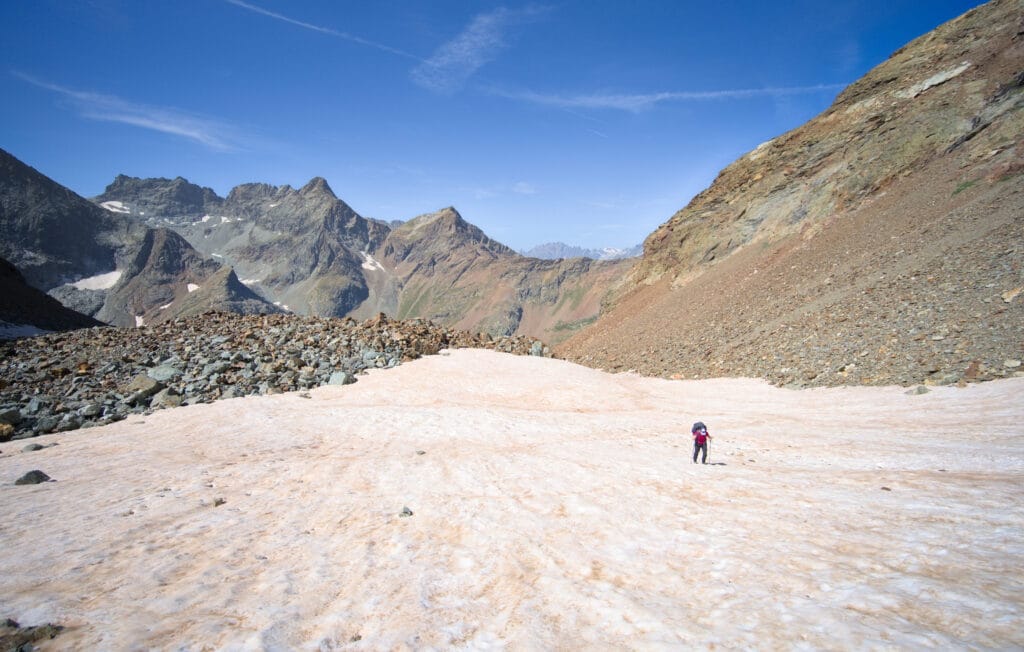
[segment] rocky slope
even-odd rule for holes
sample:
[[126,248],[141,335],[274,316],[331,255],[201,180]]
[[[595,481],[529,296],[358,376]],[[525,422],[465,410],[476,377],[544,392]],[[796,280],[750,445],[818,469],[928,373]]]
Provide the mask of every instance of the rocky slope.
[[363,253],[383,240],[388,230],[384,225],[364,218],[335,196],[325,179],[317,177],[298,190],[261,184],[246,184],[232,189],[224,203],[223,215],[204,222],[179,228],[180,232],[200,249],[232,264],[251,287],[276,303],[296,313],[324,316],[343,316],[365,301],[370,294],[362,271]]
[[437,212],[417,217],[391,232],[375,255],[383,273],[390,273],[397,281],[396,314],[400,317],[425,317],[458,327],[500,334],[529,333],[555,343],[593,319],[608,288],[633,262],[599,262],[586,259],[542,260],[522,257],[509,248],[491,239],[449,207]]
[[[153,224],[164,224],[183,236],[198,250],[232,266],[249,288],[287,311],[318,316],[354,316],[360,320],[381,312],[401,318],[428,318],[449,326],[496,335],[527,334],[556,343],[595,318],[607,289],[633,262],[545,261],[524,257],[488,237],[450,208],[401,223],[387,223],[362,217],[336,196],[323,178],[315,178],[300,189],[252,183],[233,188],[226,199],[210,198],[204,189],[179,179],[135,179],[119,176],[96,201]],[[172,201],[166,198],[187,194],[194,202]]]
[[224,265],[201,255],[176,233],[149,228],[123,211],[99,208],[0,149],[0,255],[5,256],[22,271],[29,284],[54,296],[68,307],[114,325],[131,326],[174,318],[211,309],[263,312],[279,311],[238,282]]
[[995,0],[908,44],[841,94],[826,112],[803,126],[762,145],[723,170],[713,184],[646,239],[644,255],[597,324],[560,349],[569,358],[609,369],[635,369],[647,374],[690,377],[762,376],[780,384],[868,384],[977,381],[1016,373],[1024,350],[1024,316],[1019,294],[1024,283],[1024,139],[1024,28],[1019,1]]
[[119,280],[108,292],[104,304],[96,317],[110,324],[121,326],[137,326],[203,313],[213,308],[240,314],[254,314],[280,312],[240,283],[232,270],[210,258],[204,257],[175,232],[162,228],[148,230],[133,258],[126,265]]
[[550,351],[542,342],[523,337],[493,338],[448,329],[423,320],[393,321],[381,315],[361,323],[351,319],[330,319],[281,315],[240,315],[232,313],[206,313],[193,317],[166,321],[151,327],[125,329],[93,328],[0,343],[0,441],[105,424],[148,410],[249,395],[301,390],[327,384],[348,384],[356,381],[356,375],[368,368],[390,367],[447,348],[475,347],[525,355],[550,356]]
[[141,239],[145,229],[127,216],[103,210],[26,165],[4,150],[0,151],[0,255],[16,266],[31,286],[46,291],[56,286],[116,269]]
[[16,267],[0,257],[0,339],[7,334],[15,335],[37,331],[59,331],[97,326],[102,324],[97,320],[69,309],[52,297],[29,285]]

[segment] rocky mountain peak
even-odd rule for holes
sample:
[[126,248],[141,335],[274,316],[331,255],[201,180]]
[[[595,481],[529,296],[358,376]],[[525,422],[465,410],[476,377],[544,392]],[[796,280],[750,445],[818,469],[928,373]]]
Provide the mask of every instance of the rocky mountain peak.
[[262,200],[267,200],[279,197],[283,195],[289,194],[293,191],[290,186],[275,186],[270,184],[254,182],[241,184],[234,187],[229,191],[226,202],[230,205]]
[[101,195],[93,198],[94,202],[116,212],[127,212],[142,216],[151,215],[159,215],[171,218],[196,218],[217,210],[224,201],[211,188],[199,186],[180,176],[170,179],[161,177],[155,178],[141,178],[118,174]]
[[450,206],[434,212],[418,216],[404,223],[396,229],[406,231],[411,234],[424,232],[424,229],[429,229],[434,232],[439,231],[455,232],[479,229],[465,221],[455,208]]
[[467,246],[483,249],[492,255],[505,256],[518,256],[512,249],[490,238],[479,228],[463,219],[454,207],[449,206],[433,213],[421,215],[412,219],[393,230],[389,239],[396,243],[405,242],[405,246],[399,248],[405,251],[414,243],[422,243],[421,250],[436,252],[453,252]]
[[313,178],[304,186],[299,190],[299,194],[304,196],[317,195],[325,195],[332,199],[338,199],[324,177],[317,176]]

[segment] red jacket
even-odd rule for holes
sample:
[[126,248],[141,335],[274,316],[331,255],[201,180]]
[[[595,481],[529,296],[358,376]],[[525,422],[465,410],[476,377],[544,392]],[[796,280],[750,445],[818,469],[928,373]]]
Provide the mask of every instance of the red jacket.
[[710,436],[706,430],[694,430],[693,434],[695,442],[699,445],[705,444],[707,440]]

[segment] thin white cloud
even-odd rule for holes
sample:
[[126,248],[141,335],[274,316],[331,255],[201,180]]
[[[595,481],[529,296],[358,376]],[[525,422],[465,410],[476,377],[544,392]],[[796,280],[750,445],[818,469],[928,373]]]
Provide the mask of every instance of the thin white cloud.
[[584,204],[590,207],[602,210],[614,210],[618,211],[623,209],[623,204],[619,201],[588,201]]
[[479,200],[490,199],[498,196],[498,192],[493,189],[480,187],[472,189],[472,194],[474,199]]
[[845,88],[847,84],[821,84],[812,86],[796,87],[771,87],[747,89],[735,89],[712,91],[696,91],[666,92],[643,94],[606,94],[572,95],[544,94],[531,91],[511,91],[495,88],[489,89],[492,94],[514,100],[565,109],[598,109],[619,110],[637,113],[649,109],[662,102],[727,100],[750,99],[760,97],[775,97],[833,91]]
[[93,120],[126,124],[177,136],[196,142],[214,150],[227,151],[239,149],[241,142],[234,128],[216,120],[172,108],[151,106],[133,103],[114,96],[66,88],[19,72],[12,72],[16,76],[33,85],[55,93],[68,100],[82,117]]
[[540,191],[534,184],[524,181],[520,181],[512,183],[502,183],[461,188],[459,192],[463,192],[471,196],[476,200],[486,200],[498,198],[507,197],[511,194],[527,196],[537,195]]
[[348,33],[295,19],[240,0],[224,0],[225,2],[249,11],[309,30],[343,39],[360,45],[373,48],[396,55],[421,61],[421,58],[402,50]]
[[451,93],[462,87],[468,79],[506,47],[506,32],[511,26],[544,13],[546,9],[535,7],[519,10],[501,8],[475,16],[464,30],[451,40],[441,45],[432,56],[411,71],[411,77],[417,85],[438,93]]

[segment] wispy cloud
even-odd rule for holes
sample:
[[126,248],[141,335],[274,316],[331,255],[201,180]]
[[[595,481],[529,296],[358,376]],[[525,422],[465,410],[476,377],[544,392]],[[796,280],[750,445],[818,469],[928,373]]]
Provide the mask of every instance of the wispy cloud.
[[349,33],[295,19],[240,0],[224,0],[225,2],[249,11],[309,30],[343,39],[360,45],[373,48],[396,55],[421,61],[420,57],[390,46],[372,41]]
[[506,197],[510,195],[515,195],[532,196],[541,193],[536,185],[525,181],[519,181],[512,183],[500,183],[489,185],[474,186],[461,188],[460,191],[472,196],[476,200],[485,200]]
[[491,188],[478,187],[471,190],[474,199],[479,200],[490,199],[498,196],[499,193],[495,190]]
[[93,120],[126,124],[178,136],[198,143],[217,151],[238,150],[242,142],[234,128],[217,120],[172,108],[162,107],[133,103],[115,96],[71,89],[38,79],[30,75],[15,71],[14,75],[31,84],[57,94],[68,101],[82,117]]
[[823,84],[803,87],[770,87],[747,89],[734,89],[711,91],[684,91],[641,94],[605,94],[571,95],[546,94],[529,91],[512,91],[491,87],[490,92],[494,95],[514,100],[565,109],[595,109],[618,110],[637,113],[651,108],[662,102],[730,100],[750,99],[760,97],[775,97],[835,91],[846,87],[846,84]]
[[540,7],[530,7],[520,10],[501,8],[475,16],[464,30],[451,40],[441,45],[432,56],[410,71],[413,81],[421,87],[439,93],[451,93],[461,88],[470,77],[483,66],[494,59],[507,45],[506,34],[510,27],[541,15],[548,10]]

